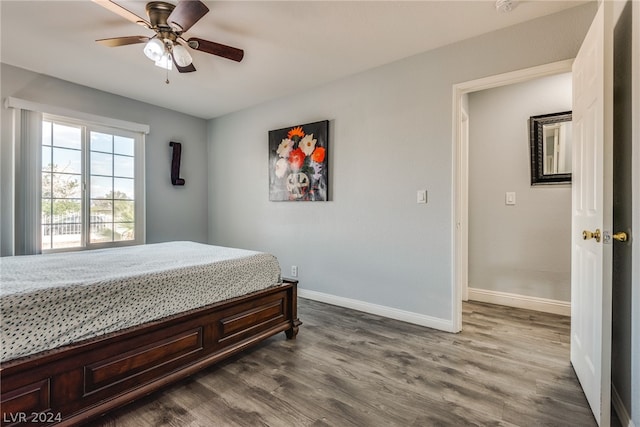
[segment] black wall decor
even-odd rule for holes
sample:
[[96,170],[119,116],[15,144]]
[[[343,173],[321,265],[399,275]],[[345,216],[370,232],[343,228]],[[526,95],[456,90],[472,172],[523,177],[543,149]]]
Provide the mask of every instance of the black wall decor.
[[175,142],[170,142],[169,145],[173,147],[173,151],[171,169],[171,181],[173,185],[179,185],[181,186],[185,184],[185,180],[179,177],[180,173],[181,151],[181,143]]
[[571,183],[572,131],[572,111],[532,116],[529,120],[529,136],[531,168],[531,185]]

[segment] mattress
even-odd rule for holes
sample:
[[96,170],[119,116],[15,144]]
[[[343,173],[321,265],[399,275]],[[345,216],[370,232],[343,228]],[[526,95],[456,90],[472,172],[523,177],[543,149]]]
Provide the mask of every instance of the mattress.
[[280,267],[276,257],[267,253],[188,242],[168,242],[154,244],[85,251],[0,258],[0,267],[1,361],[6,361],[95,337],[257,291],[281,283]]

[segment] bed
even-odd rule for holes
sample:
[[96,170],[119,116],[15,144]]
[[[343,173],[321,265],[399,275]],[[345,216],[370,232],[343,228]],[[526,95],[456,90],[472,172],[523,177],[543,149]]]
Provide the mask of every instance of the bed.
[[2,426],[25,425],[73,425],[80,424],[209,366],[280,332],[284,332],[289,339],[294,339],[301,323],[297,317],[297,280],[281,279],[278,259],[267,253],[188,242],[168,242],[164,243],[68,253],[0,258],[0,307],[2,318],[0,363]]

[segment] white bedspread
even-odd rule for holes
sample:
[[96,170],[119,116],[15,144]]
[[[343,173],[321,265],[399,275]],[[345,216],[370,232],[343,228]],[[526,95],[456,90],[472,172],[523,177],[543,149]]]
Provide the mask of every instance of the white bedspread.
[[279,262],[274,256],[266,253],[187,242],[164,243],[77,252],[0,258],[1,361],[9,360],[122,329],[260,290],[281,283]]

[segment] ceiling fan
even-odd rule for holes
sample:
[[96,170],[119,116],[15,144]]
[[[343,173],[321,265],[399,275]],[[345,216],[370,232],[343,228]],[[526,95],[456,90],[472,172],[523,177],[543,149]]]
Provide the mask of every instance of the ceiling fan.
[[156,34],[150,37],[146,36],[128,36],[95,40],[104,46],[113,47],[145,43],[144,51],[145,55],[159,66],[170,70],[174,64],[180,73],[186,73],[196,71],[190,54],[185,45],[192,49],[240,62],[243,58],[245,52],[241,49],[194,37],[186,39],[182,35],[187,31],[209,11],[208,7],[202,2],[198,0],[181,0],[176,5],[161,1],[153,1],[146,4],[146,9],[148,20],[139,16],[111,0],[93,0],[94,2],[132,22],[153,30]]

